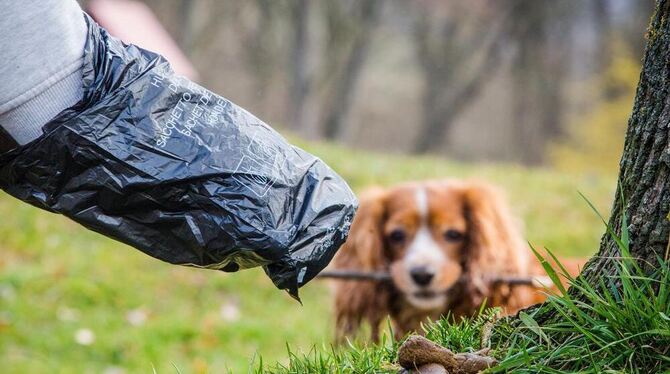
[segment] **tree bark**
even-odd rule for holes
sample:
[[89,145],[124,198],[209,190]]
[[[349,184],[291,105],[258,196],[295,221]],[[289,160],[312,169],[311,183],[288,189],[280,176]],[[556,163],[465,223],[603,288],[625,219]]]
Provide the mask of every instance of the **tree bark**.
[[[648,33],[648,40],[635,102],[628,126],[622,159],[620,164],[619,185],[610,217],[609,223],[620,235],[622,210],[625,210],[629,225],[631,255],[639,260],[642,265],[658,264],[657,256],[667,259],[667,252],[670,227],[668,216],[670,209],[670,139],[669,135],[670,113],[670,43],[670,0],[659,0]],[[602,239],[598,256],[589,263],[582,274],[589,282],[594,283],[606,273],[613,273],[613,266],[607,257],[620,255],[618,248],[610,236],[605,234]]]
[[[670,45],[670,0],[658,0],[648,33],[648,40],[634,105],[628,124],[623,154],[620,163],[619,181],[608,224],[617,235],[621,238],[622,216],[625,211],[628,224],[630,254],[642,268],[650,272],[659,268],[659,257],[668,265],[670,230],[670,119]],[[616,277],[618,272],[615,260],[623,255],[613,237],[606,231],[601,240],[598,253],[585,266],[580,277],[596,289],[604,277]],[[546,303],[531,307],[534,319],[540,326],[565,320],[554,307]],[[507,319],[501,319],[491,335],[494,340],[501,338],[508,340],[514,337],[505,336],[505,331],[522,324],[518,316]],[[577,291],[571,288],[568,293],[579,295]]]
[[[668,259],[670,224],[668,217],[670,210],[670,101],[670,24],[670,0],[659,0],[648,32],[649,36],[632,114],[629,120],[624,149],[620,164],[619,181],[608,224],[617,235],[621,237],[622,213],[627,216],[630,245],[630,255],[635,258],[643,269],[650,270],[659,266],[658,258]],[[598,285],[603,277],[616,276],[617,272],[614,259],[623,255],[614,239],[606,232],[602,237],[598,254],[587,263],[580,276],[591,285]],[[535,319],[541,324],[562,318],[549,307],[540,305]],[[511,324],[518,322],[512,319]]]
[[632,52],[636,54],[644,52],[645,43],[645,39],[640,32],[647,26],[655,4],[655,0],[637,0],[630,3],[627,10],[630,13],[628,18],[624,25],[624,29],[622,35],[625,43]]

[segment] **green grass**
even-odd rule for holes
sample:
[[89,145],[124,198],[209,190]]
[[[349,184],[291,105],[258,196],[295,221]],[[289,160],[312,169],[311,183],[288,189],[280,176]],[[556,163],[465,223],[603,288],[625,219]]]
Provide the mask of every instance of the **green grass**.
[[[663,259],[652,273],[642,271],[630,258],[611,259],[617,270],[612,276],[603,278],[599,284],[594,286],[581,279],[575,280],[559,269],[548,268],[552,278],[566,277],[576,290],[570,294],[550,295],[545,312],[555,312],[560,318],[539,326],[534,317],[538,310],[520,313],[521,323],[515,329],[503,324],[497,331],[492,353],[501,362],[488,373],[510,372],[521,373],[670,373],[670,267]],[[297,354],[289,350],[289,363],[266,364],[257,362],[256,372],[289,373],[397,373],[400,368],[395,361],[400,343],[386,338],[378,345],[365,345],[358,343],[339,349],[325,346]],[[472,352],[481,349],[481,332],[485,324],[492,319],[495,311],[487,310],[475,318],[455,321],[447,317],[424,326],[426,337],[456,352]]]
[[[306,353],[327,351],[332,339],[329,288],[316,280],[301,290],[303,307],[275,288],[261,271],[253,270],[232,274],[173,266],[159,262],[135,250],[85,230],[64,218],[39,211],[0,192],[0,365],[3,373],[29,373],[112,372],[119,367],[127,373],[144,372],[171,373],[192,373],[246,372],[249,366],[257,367],[261,356],[266,366],[287,365]],[[537,247],[547,247],[562,255],[590,255],[597,247],[603,229],[577,194],[578,189],[591,198],[600,210],[609,212],[614,184],[613,178],[583,178],[542,169],[527,169],[512,165],[476,165],[451,162],[430,157],[412,158],[368,153],[325,144],[301,144],[333,167],[358,191],[370,185],[388,185],[402,181],[427,178],[472,177],[488,180],[508,190],[513,209],[524,219],[528,239]],[[370,367],[378,367],[392,355],[395,343],[387,342],[386,348],[341,352],[355,362],[367,361]],[[74,340],[79,329],[90,329],[96,336],[91,345],[81,345]],[[286,343],[292,348],[293,356],[287,354]],[[135,317],[135,325],[129,322],[128,314]]]
[[[503,338],[508,344],[503,344],[499,351],[503,357],[501,365],[490,372],[545,373],[571,373],[575,372],[590,373],[612,372],[623,373],[658,373],[670,371],[670,267],[663,259],[651,273],[644,272],[629,259],[611,259],[617,270],[612,276],[603,277],[599,284],[591,285],[583,279],[570,279],[575,291],[570,294],[554,295],[548,298],[549,305],[547,310],[557,313],[560,317],[538,327],[533,315],[525,314],[522,325]],[[556,278],[561,271],[555,270],[553,274]]]
[[[606,226],[609,236],[617,245],[621,256],[604,259],[612,263],[614,270],[613,274],[602,274],[597,284],[591,284],[584,278],[573,279],[563,267],[555,269],[545,260],[542,265],[555,283],[565,277],[573,290],[569,293],[561,286],[560,294],[548,296],[548,307],[523,315],[522,325],[508,334],[502,334],[498,353],[505,352],[501,365],[491,372],[545,373],[572,372],[595,373],[607,372],[628,373],[664,373],[670,371],[670,265],[667,258],[657,257],[657,264],[641,264],[631,256],[627,217],[623,212],[621,226],[622,231],[619,236],[610,227]],[[540,327],[533,317],[539,313],[553,312],[557,318],[551,318]]]
[[[474,318],[455,320],[447,317],[424,326],[425,337],[457,352],[472,352],[482,348],[492,348],[492,353],[500,363],[486,372],[493,373],[511,372],[520,373],[670,373],[670,266],[667,259],[658,257],[657,264],[641,264],[631,257],[627,219],[623,214],[620,237],[607,226],[607,232],[619,248],[620,256],[609,258],[614,271],[603,275],[596,284],[590,284],[588,279],[571,277],[550,250],[546,259],[532,249],[555,284],[560,285],[562,280],[572,286],[572,292],[559,285],[559,293],[549,295],[547,304],[543,307],[520,312],[518,321],[504,320],[495,327],[492,347],[491,341],[482,343],[481,335],[485,325],[494,318],[496,310],[485,310]],[[358,373],[376,372],[393,373],[400,371],[395,359],[400,342],[385,339],[381,344],[369,346],[354,344],[339,350],[321,348],[302,354],[290,353],[288,364],[263,365],[261,361],[256,368],[257,372],[270,371],[276,373]],[[541,324],[535,320],[541,314],[545,322]]]
[[[312,373],[327,374],[332,373],[345,374],[368,373],[398,373],[401,368],[396,362],[397,351],[402,342],[391,339],[392,331],[383,335],[380,344],[367,344],[363,342],[350,342],[347,346],[336,348],[328,344],[324,344],[319,347],[315,347],[305,352],[295,352],[289,345],[288,350],[288,363],[272,363],[268,364],[259,359],[255,364],[254,371],[258,373]],[[429,339],[458,352],[473,351],[478,350],[480,339],[480,333],[484,325],[493,322],[498,311],[494,309],[481,310],[478,316],[456,320],[447,316],[437,321],[428,323],[423,326],[425,336]]]

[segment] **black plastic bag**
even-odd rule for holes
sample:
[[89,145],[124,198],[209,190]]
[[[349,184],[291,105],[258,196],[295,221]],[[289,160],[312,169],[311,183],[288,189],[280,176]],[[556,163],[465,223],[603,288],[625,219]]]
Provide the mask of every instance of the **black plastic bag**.
[[44,136],[0,157],[0,187],[9,194],[38,207],[67,216],[88,228],[133,246],[154,257],[171,263],[232,271],[261,265],[277,287],[297,297],[297,290],[326,266],[346,237],[357,203],[348,185],[319,159],[291,145],[264,123],[240,107],[173,73],[168,63],[161,56],[115,39],[87,16],[89,30],[84,59],[84,100],[61,113],[44,127]]

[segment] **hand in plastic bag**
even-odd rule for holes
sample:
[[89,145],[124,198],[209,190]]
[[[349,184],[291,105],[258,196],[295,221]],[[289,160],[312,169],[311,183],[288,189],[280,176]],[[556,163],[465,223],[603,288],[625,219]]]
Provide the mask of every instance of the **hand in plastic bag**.
[[291,145],[264,123],[240,107],[173,73],[169,65],[161,56],[120,42],[87,17],[89,31],[84,59],[84,99],[77,105],[61,113],[44,127],[43,136],[0,157],[0,187],[8,193],[35,206],[68,216],[88,228],[135,247],[152,256],[171,263],[232,271],[261,265],[277,287],[297,297],[297,290],[325,267],[346,238],[356,206],[355,197],[342,179],[317,158]]

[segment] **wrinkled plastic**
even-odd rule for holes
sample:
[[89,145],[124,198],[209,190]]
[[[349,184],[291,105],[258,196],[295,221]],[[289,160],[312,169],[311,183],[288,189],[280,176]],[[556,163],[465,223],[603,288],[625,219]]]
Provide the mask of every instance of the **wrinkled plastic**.
[[170,263],[230,271],[262,266],[277,287],[297,297],[297,290],[326,266],[345,239],[357,204],[353,194],[345,182],[319,159],[291,145],[264,123],[240,107],[173,73],[168,63],[161,56],[115,39],[87,16],[89,30],[84,59],[84,98],[81,103],[61,113],[44,127],[45,134],[33,142],[0,156],[0,187],[9,194],[38,207],[67,216],[90,229],[135,247],[154,257]]

